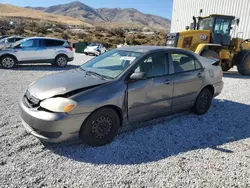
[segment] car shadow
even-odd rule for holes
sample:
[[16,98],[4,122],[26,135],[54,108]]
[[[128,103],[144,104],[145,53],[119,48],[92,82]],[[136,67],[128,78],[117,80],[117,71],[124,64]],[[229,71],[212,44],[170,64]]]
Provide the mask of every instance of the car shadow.
[[229,72],[224,72],[224,77],[229,78],[246,79],[250,79],[250,76],[245,76],[241,75],[238,71],[227,71]]
[[26,65],[22,64],[24,65],[18,65],[14,68],[9,70],[16,71],[61,71],[73,69],[77,68],[80,66],[68,64],[66,67],[59,67],[53,66],[50,64],[24,64]]
[[224,144],[245,139],[250,137],[250,126],[248,122],[250,121],[250,106],[226,100],[221,100],[215,99],[210,110],[206,115],[200,116],[186,112],[168,117],[156,119],[142,124],[134,125],[130,125],[130,128],[124,131],[110,144],[100,147],[91,147],[84,144],[79,140],[67,142],[59,144],[46,144],[46,147],[53,152],[57,154],[71,159],[76,161],[97,164],[113,164],[124,165],[148,163],[177,155],[184,152],[188,152],[193,150],[210,148],[218,151],[219,152],[224,152],[229,154],[235,152],[228,147],[222,146]]

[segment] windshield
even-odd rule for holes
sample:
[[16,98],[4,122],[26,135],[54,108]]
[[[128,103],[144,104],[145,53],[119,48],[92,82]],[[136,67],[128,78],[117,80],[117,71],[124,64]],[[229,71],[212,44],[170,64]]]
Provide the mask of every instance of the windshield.
[[23,40],[20,40],[16,42],[11,45],[13,47],[15,47],[19,45],[23,42],[27,40],[25,39],[21,39]]
[[204,18],[200,20],[199,23],[199,28],[197,29],[202,30],[212,30],[213,28],[214,19],[212,18]]
[[116,78],[130,66],[142,53],[132,52],[120,50],[113,50],[108,52],[107,52],[91,60],[85,64],[82,65],[81,68],[90,73],[94,73],[105,78],[114,79]]
[[88,46],[99,46],[99,43],[92,43]]

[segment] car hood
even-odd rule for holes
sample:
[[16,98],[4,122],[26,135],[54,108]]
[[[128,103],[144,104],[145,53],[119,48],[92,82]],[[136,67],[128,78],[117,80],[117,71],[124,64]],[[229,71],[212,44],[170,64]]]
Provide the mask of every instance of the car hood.
[[104,84],[110,81],[106,80],[103,80],[97,77],[88,75],[87,76],[86,72],[79,68],[77,69],[71,70],[59,73],[52,75],[46,76],[35,82],[30,85],[28,89],[29,93],[40,100],[42,100],[53,97],[58,95],[62,95],[76,90],[81,89],[92,87]]

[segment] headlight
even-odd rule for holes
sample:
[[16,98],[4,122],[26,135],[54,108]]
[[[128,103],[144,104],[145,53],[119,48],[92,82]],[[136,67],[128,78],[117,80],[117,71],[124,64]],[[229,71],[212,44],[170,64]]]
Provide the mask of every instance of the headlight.
[[64,113],[72,111],[76,106],[77,104],[76,102],[70,99],[58,97],[59,98],[53,98],[47,99],[41,102],[40,105],[43,108],[53,112],[66,112]]

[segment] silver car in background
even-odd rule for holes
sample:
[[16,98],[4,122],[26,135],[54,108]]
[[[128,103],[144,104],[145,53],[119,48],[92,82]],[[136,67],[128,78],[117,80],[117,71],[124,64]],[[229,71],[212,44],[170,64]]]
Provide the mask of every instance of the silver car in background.
[[218,60],[213,60],[201,57],[192,52],[180,49],[163,47],[149,46],[136,46],[116,49],[105,53],[93,59],[76,69],[67,71],[44,77],[29,86],[24,96],[21,97],[20,102],[21,119],[26,130],[41,140],[49,142],[59,142],[67,140],[74,137],[80,137],[88,144],[94,146],[98,146],[106,144],[112,141],[117,134],[120,127],[136,121],[145,121],[150,119],[168,115],[177,112],[190,109],[195,113],[199,115],[205,114],[209,109],[213,98],[220,94],[223,88],[223,73],[219,65]]
[[31,38],[27,38],[17,42],[11,45],[11,47],[6,48],[0,51],[0,65],[4,68],[8,69],[13,68],[16,64],[31,63],[50,63],[57,66],[62,67],[66,67],[68,62],[74,59],[73,53],[73,49],[67,41],[62,39],[49,38],[39,37],[33,37]]
[[24,37],[16,36],[13,36],[9,37],[5,37],[1,39],[0,40],[0,49],[7,48],[9,47],[16,42],[21,40],[25,38]]

